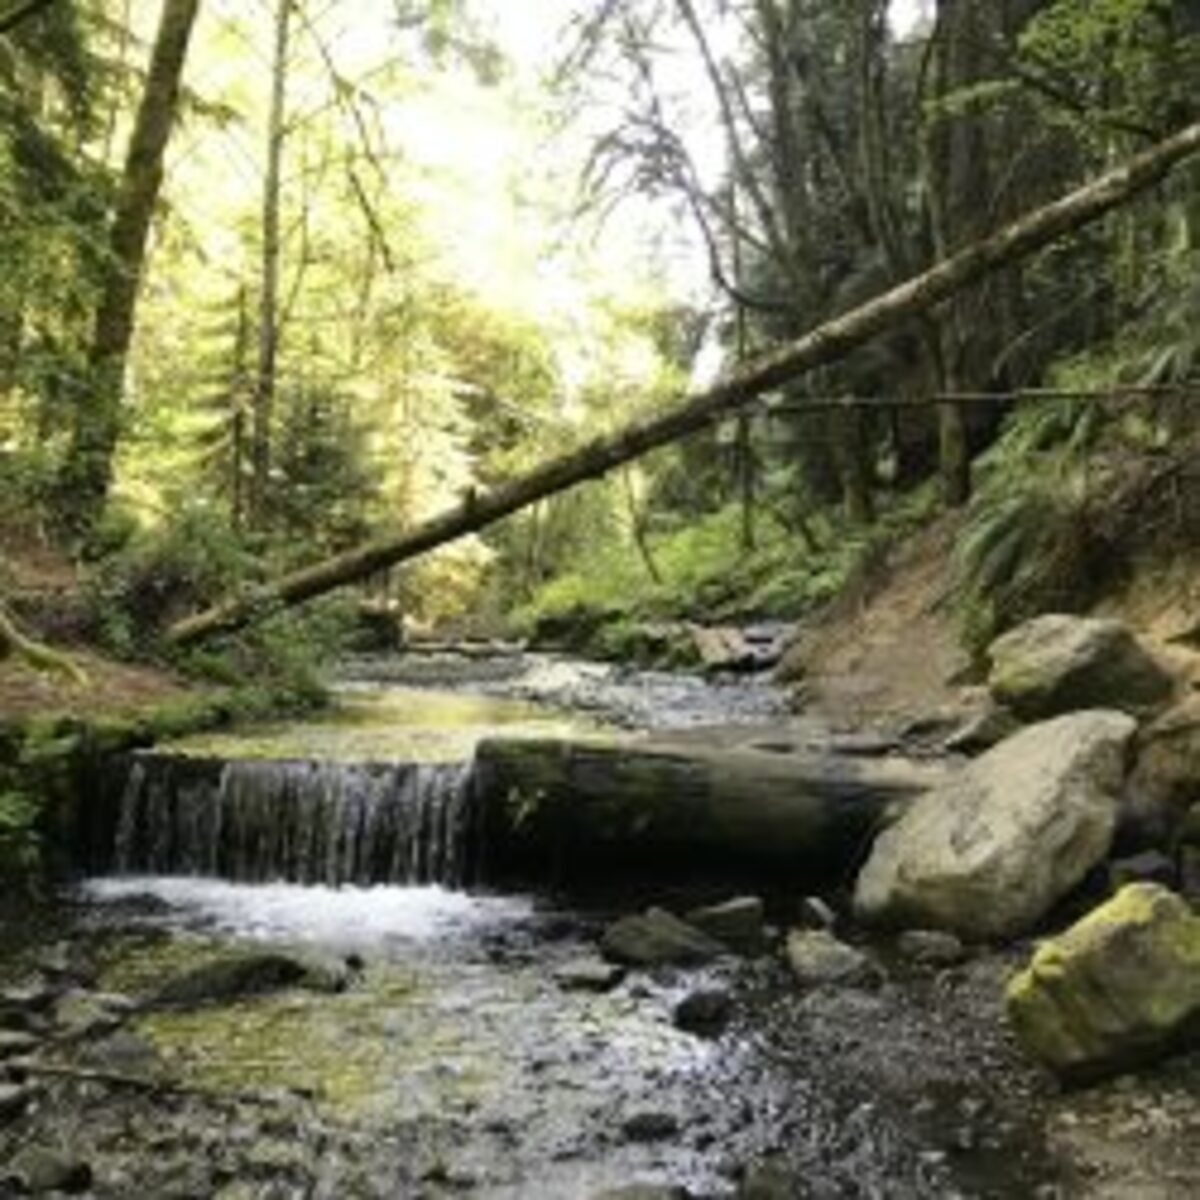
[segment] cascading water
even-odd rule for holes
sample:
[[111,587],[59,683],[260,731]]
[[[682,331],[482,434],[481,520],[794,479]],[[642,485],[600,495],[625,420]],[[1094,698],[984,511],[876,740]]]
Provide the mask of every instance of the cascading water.
[[204,876],[243,882],[283,881],[306,884],[347,885],[440,883],[455,886],[468,881],[473,808],[470,765],[458,763],[346,763],[298,760],[208,760],[161,754],[132,755],[119,799],[112,864],[117,873]]

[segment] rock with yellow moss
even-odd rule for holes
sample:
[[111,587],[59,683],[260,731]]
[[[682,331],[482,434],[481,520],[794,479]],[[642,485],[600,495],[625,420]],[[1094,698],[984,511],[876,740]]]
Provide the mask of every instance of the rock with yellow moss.
[[1200,1038],[1200,920],[1182,898],[1158,884],[1131,884],[1061,935],[1042,943],[1028,967],[1010,981],[1006,996],[1008,1014],[1020,1042],[1028,1052],[1067,1080],[1085,1081],[1144,1063]]

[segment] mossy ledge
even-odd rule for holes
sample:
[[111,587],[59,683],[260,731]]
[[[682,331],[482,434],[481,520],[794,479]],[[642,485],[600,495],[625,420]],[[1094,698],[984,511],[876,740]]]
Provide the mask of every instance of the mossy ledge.
[[88,844],[89,818],[104,772],[104,764],[115,756],[172,739],[272,717],[295,709],[295,696],[252,690],[202,694],[136,711],[82,715],[52,711],[20,719],[0,719],[0,893],[35,893],[78,863],[80,849]]

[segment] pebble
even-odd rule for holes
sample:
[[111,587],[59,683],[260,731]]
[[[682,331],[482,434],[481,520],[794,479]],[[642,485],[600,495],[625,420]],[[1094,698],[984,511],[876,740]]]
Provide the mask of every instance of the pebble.
[[622,1131],[627,1140],[637,1142],[647,1142],[663,1140],[679,1133],[679,1121],[677,1117],[667,1112],[650,1110],[637,1113],[628,1118],[622,1125]]
[[674,1011],[673,1020],[678,1029],[701,1036],[718,1036],[728,1023],[732,1010],[732,998],[728,992],[720,989],[706,989],[691,993],[679,1002]]

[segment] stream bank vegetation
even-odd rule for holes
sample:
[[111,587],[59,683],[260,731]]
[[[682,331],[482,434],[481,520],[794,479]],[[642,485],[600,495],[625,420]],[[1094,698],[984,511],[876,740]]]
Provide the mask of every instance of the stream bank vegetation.
[[[1195,128],[1200,29],[1194,5],[1170,0],[938,0],[918,20],[907,4],[813,1],[618,0],[598,7],[558,0],[535,20],[484,0],[321,6],[288,0],[248,9],[214,0],[58,0],[13,8],[0,27],[0,216],[0,675],[48,690],[45,707],[109,706],[107,659],[167,672],[164,685],[249,691],[249,707],[318,700],[322,664],[377,629],[550,639],[590,653],[688,665],[695,650],[652,626],[809,619],[887,569],[889,551],[951,510],[959,514],[949,587],[962,638],[975,653],[1006,627],[1044,610],[1085,610],[1147,568],[1194,554],[1200,290],[1200,167],[1186,150],[1085,227],[1056,227],[1036,252],[1005,258],[827,355],[817,347],[803,373],[765,372],[760,397],[602,463],[615,469],[574,489],[532,494],[502,523],[472,526],[472,514],[571,448],[671,420],[676,396],[703,394],[936,266],[1123,163]],[[276,611],[275,579],[428,522],[449,509],[469,534],[291,612]],[[232,595],[248,619],[206,641],[167,635]],[[37,806],[6,791],[4,827],[25,830]]]

